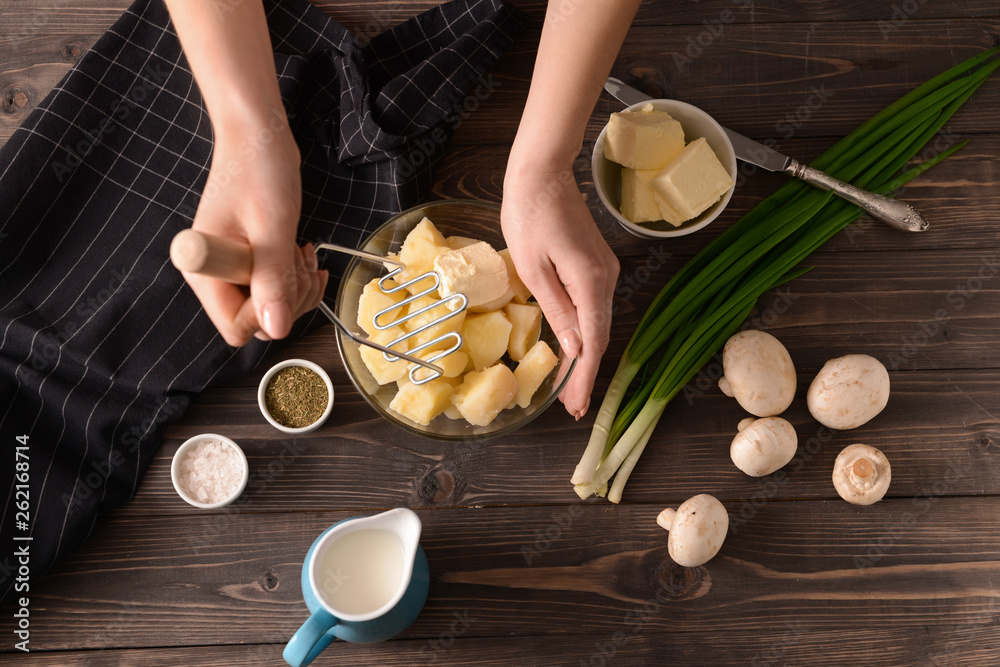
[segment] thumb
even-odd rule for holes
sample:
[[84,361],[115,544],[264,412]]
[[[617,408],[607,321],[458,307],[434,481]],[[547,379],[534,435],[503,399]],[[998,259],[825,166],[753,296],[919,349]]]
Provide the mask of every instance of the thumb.
[[530,288],[551,328],[555,333],[564,352],[569,358],[574,358],[580,355],[582,345],[577,316],[577,310],[565,288],[553,270],[539,272],[534,277],[533,284]]
[[302,257],[292,242],[274,242],[270,239],[251,240],[254,256],[254,266],[251,278],[251,297],[259,325],[265,334],[273,339],[282,339],[290,333],[293,322],[293,304],[297,303],[297,275]]

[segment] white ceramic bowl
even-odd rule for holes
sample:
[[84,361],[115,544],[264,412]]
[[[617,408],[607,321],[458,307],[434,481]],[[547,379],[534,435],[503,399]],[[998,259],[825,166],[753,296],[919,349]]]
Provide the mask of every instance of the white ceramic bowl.
[[[592,157],[592,173],[595,187],[601,202],[626,230],[641,238],[654,239],[683,236],[704,228],[719,216],[729,203],[733,193],[733,187],[715,203],[698,216],[676,227],[665,221],[637,224],[630,221],[621,214],[621,165],[606,159],[603,154],[607,129],[606,124],[596,142]],[[734,148],[722,127],[703,110],[684,102],[668,99],[656,99],[628,106],[625,111],[635,111],[650,103],[658,110],[665,111],[682,124],[685,136],[685,144],[703,136],[735,183],[737,175],[737,166]]]
[[[241,448],[233,441],[227,437],[212,433],[208,433],[195,436],[187,440],[179,447],[172,460],[171,469],[171,478],[174,488],[181,498],[194,507],[205,509],[214,509],[228,505],[237,499],[245,489],[249,476],[249,467],[247,459]],[[237,452],[242,463],[242,479],[236,490],[231,496],[215,503],[203,503],[192,497],[180,483],[180,463],[182,458],[201,443],[211,441],[220,442],[231,447]]]
[[[334,388],[330,377],[324,369],[313,362],[302,359],[290,359],[278,363],[273,366],[265,373],[258,387],[258,404],[262,414],[269,423],[282,432],[293,435],[307,433],[317,429],[324,423],[331,413],[334,401]],[[272,378],[278,371],[291,366],[300,366],[308,368],[318,374],[323,380],[328,391],[328,402],[323,414],[313,423],[304,427],[292,428],[279,423],[270,413],[266,404],[266,389]]]

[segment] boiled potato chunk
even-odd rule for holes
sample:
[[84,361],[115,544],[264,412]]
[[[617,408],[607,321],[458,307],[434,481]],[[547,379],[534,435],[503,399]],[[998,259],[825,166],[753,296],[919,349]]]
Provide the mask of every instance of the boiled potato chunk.
[[[445,238],[429,219],[425,218],[409,232],[399,252],[398,259],[406,265],[406,269],[402,273],[404,281],[412,279],[431,270],[435,257],[451,250],[447,243]],[[423,290],[429,285],[429,281],[421,281],[407,289],[413,293]]]
[[426,426],[433,419],[451,405],[450,399],[455,390],[451,383],[440,378],[420,385],[409,383],[400,387],[389,406],[391,409],[417,423]]
[[469,354],[474,370],[481,370],[496,363],[504,354],[507,350],[512,325],[502,310],[486,313],[471,313],[466,317],[461,330],[464,343],[462,350]]
[[[460,350],[457,350],[436,361],[430,362],[440,367],[443,371],[443,376],[447,378],[456,378],[463,374],[468,363],[468,355]],[[428,360],[440,351],[425,350],[414,355],[423,360]],[[428,375],[431,371],[426,369],[417,372],[417,380]],[[410,369],[407,370],[408,373],[416,364],[410,364]]]
[[510,255],[509,249],[505,248],[499,251],[500,256],[503,258],[506,265],[510,287],[513,293],[513,298],[514,302],[522,304],[527,304],[531,295],[530,291],[519,277],[517,273],[512,259]]
[[[406,294],[403,290],[390,294],[384,293],[379,286],[377,277],[365,285],[359,301],[357,324],[369,335],[374,335],[378,330],[373,324],[373,317],[380,311],[399,303],[405,298]],[[385,325],[391,323],[399,317],[402,311],[401,309],[395,309],[379,317],[379,324]],[[398,285],[393,281],[386,281],[387,288],[391,289]]]
[[[461,311],[409,339],[409,345],[411,349],[450,332],[459,332],[466,317],[466,311]],[[441,319],[452,312],[448,304],[442,303],[437,306],[404,322],[403,326],[407,332],[412,332],[433,321]],[[440,301],[436,294],[431,294],[414,300],[409,306],[408,313],[415,313],[424,308]],[[455,340],[449,339],[428,349],[444,349],[453,344]]]
[[446,242],[449,247],[454,250],[473,245],[479,242],[478,240],[467,237],[455,235],[446,238]]
[[518,382],[511,370],[501,362],[483,370],[466,374],[464,381],[450,398],[466,421],[475,426],[487,426],[508,405],[518,392]]
[[526,409],[530,404],[533,396],[549,373],[554,369],[558,362],[558,358],[544,341],[538,341],[524,356],[513,373],[518,383],[518,388],[515,400],[518,406]]
[[508,344],[508,352],[512,361],[520,361],[531,347],[538,341],[541,329],[542,313],[541,309],[538,305],[532,304],[524,305],[510,302],[505,308],[505,312],[512,326]]
[[[397,381],[407,370],[407,362],[400,360],[390,362],[385,360],[383,352],[362,344],[360,354],[362,360],[378,384],[382,385]],[[393,327],[386,330],[377,332],[369,336],[369,339],[376,343],[386,346],[390,343],[404,334],[401,327]],[[406,353],[408,347],[405,341],[392,348]]]

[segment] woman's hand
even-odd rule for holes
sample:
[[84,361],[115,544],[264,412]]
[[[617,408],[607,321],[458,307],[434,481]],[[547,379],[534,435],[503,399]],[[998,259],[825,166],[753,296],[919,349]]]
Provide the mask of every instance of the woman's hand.
[[239,240],[250,245],[253,255],[253,268],[249,289],[199,274],[183,273],[210,318],[227,342],[234,346],[244,345],[253,336],[265,340],[287,336],[295,319],[318,306],[327,284],[328,272],[319,271],[315,253],[311,243],[300,249],[294,242],[301,209],[300,155],[286,122],[275,132],[273,119],[270,125],[230,124],[217,129],[212,166],[192,228],[207,234]]
[[568,412],[578,419],[587,412],[600,360],[608,345],[613,295],[619,271],[619,262],[601,234],[583,199],[570,168],[554,171],[508,173],[505,179],[501,218],[504,236],[520,277],[533,294],[567,355],[579,358],[574,372],[560,396]]
[[250,290],[202,275],[183,274],[213,322],[229,345],[240,346],[255,336],[265,340],[287,336],[295,319],[319,304],[329,276],[318,268],[313,246],[297,247],[295,241],[301,210],[300,154],[289,127],[281,98],[263,5],[259,0],[237,3],[222,13],[213,3],[199,0],[165,0],[174,25],[212,121],[215,143],[209,177],[193,222],[193,229],[250,244],[253,256]]

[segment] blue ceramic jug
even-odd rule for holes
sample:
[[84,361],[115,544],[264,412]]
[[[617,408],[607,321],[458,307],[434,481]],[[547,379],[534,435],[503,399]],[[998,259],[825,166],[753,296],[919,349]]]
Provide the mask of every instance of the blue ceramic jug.
[[[410,509],[398,508],[374,516],[349,518],[331,526],[314,541],[305,558],[302,573],[302,586],[304,598],[311,615],[286,645],[283,656],[288,663],[296,667],[307,665],[336,639],[364,643],[385,641],[403,630],[414,621],[424,605],[429,587],[429,570],[425,554],[419,544],[421,525],[419,517]],[[379,579],[365,582],[362,574],[355,575],[348,565],[334,564],[340,553],[366,547],[357,545],[365,545],[382,553],[367,554],[362,565]],[[386,601],[374,593],[370,598],[364,590],[365,600],[343,598],[339,583],[350,584],[356,593],[359,586],[384,589],[388,582],[389,589],[383,591]],[[385,552],[397,548],[401,549],[403,554]],[[389,571],[378,572],[382,562]],[[366,604],[379,604],[374,608],[366,608]]]

